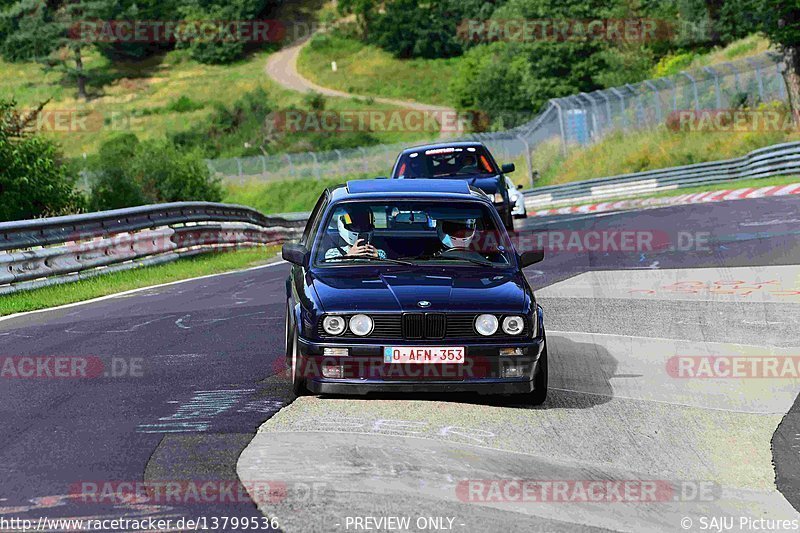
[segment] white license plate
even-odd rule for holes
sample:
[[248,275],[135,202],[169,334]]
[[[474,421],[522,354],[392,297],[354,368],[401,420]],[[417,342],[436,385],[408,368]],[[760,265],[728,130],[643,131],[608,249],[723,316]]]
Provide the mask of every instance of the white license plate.
[[464,347],[384,347],[384,363],[389,364],[463,364],[465,351]]

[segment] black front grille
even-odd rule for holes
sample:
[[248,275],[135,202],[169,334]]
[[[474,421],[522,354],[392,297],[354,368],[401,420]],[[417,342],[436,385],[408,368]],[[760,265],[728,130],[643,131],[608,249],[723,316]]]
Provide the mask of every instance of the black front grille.
[[445,337],[446,331],[446,315],[437,313],[431,313],[426,315],[426,330],[425,337],[429,339],[441,339]]
[[[511,339],[524,337],[530,334],[531,329],[530,320],[525,319],[525,329],[522,335],[516,336],[508,336],[500,331],[491,337],[481,337],[474,329],[474,324],[477,314],[459,313],[426,313],[384,314],[377,313],[371,316],[374,322],[374,328],[371,334],[365,338],[418,340],[425,339],[489,339],[493,338],[504,339]],[[335,337],[324,332],[321,319],[318,323],[317,333],[320,338],[364,338],[355,336],[348,330],[342,335]],[[351,315],[343,315],[347,322]],[[503,316],[498,316],[501,322]]]
[[403,315],[402,322],[402,334],[405,339],[423,339],[425,332],[425,315],[420,313],[407,313]]

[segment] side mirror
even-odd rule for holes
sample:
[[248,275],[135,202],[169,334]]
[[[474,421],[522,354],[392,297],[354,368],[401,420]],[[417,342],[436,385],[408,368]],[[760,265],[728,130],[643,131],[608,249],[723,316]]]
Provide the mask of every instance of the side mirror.
[[515,164],[513,163],[506,163],[508,164],[503,164],[501,167],[501,171],[504,175],[505,174],[511,173],[515,171]]
[[285,243],[282,248],[282,255],[283,259],[293,264],[301,266],[305,266],[308,253],[307,249],[304,246],[297,243]]
[[544,250],[536,250],[532,251],[523,252],[519,257],[519,261],[521,268],[525,268],[532,265],[542,261],[544,258]]
[[524,187],[523,184],[519,184],[518,186],[517,184],[517,189],[519,190],[523,190]]

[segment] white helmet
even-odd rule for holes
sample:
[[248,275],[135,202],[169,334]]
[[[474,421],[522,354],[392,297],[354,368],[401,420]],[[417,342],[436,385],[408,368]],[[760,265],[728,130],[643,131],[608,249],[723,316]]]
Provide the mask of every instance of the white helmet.
[[443,244],[451,248],[469,248],[475,235],[476,229],[476,219],[464,219],[462,220],[444,220],[440,222],[438,229],[439,237]]
[[338,217],[337,226],[341,237],[348,245],[352,246],[356,244],[359,234],[374,231],[374,215],[369,206],[365,205],[354,204],[345,208],[345,212]]

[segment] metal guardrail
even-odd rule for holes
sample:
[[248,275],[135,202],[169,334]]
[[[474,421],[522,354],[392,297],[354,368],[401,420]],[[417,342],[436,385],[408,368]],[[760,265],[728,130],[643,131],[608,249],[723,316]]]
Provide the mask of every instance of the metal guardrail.
[[303,213],[268,216],[248,207],[204,202],[181,202],[145,206],[78,215],[0,223],[0,295],[50,285],[65,283],[105,273],[172,261],[180,258],[218,250],[276,244],[299,237],[308,216]]
[[742,157],[730,159],[594,179],[567,184],[541,187],[524,191],[526,210],[556,207],[565,205],[642,195],[648,193],[729,182],[744,179],[755,179],[781,175],[800,174],[800,142],[791,142],[771,146],[756,150]]
[[[43,286],[65,283],[105,273],[172,261],[179,258],[221,249],[276,244],[298,237],[306,223],[307,213],[268,216],[245,206],[202,202],[179,202],[60,217],[0,223],[0,295]],[[542,187],[523,191],[527,210],[641,195],[646,193],[780,175],[800,174],[800,141],[764,147],[738,158],[595,179],[561,185]]]

